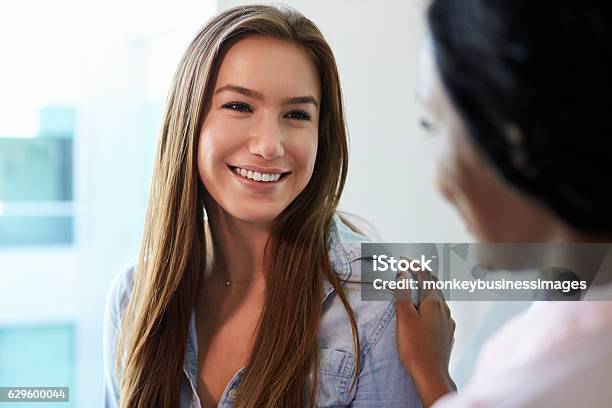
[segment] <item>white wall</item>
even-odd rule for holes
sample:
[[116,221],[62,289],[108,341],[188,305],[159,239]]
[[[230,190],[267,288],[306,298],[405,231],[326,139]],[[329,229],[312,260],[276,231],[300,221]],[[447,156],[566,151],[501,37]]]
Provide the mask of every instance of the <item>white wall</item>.
[[[386,242],[433,242],[452,241],[463,242],[469,239],[461,222],[453,211],[440,198],[433,187],[431,154],[432,142],[418,125],[421,114],[415,98],[418,81],[418,57],[425,30],[424,19],[424,0],[401,1],[397,0],[367,1],[333,0],[291,0],[280,2],[296,8],[317,24],[330,43],[335,53],[342,81],[351,148],[348,182],[341,207],[372,222]],[[218,0],[220,10],[245,3],[237,0]]]

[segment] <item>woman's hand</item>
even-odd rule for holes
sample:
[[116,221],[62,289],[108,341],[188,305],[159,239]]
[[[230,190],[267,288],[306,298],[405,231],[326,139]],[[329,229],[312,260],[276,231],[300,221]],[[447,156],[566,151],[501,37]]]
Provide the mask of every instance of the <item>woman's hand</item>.
[[457,389],[448,372],[449,361],[454,339],[455,323],[452,318],[450,311],[441,291],[437,290],[423,291],[423,282],[435,280],[429,272],[418,272],[417,276],[419,283],[421,301],[418,308],[414,306],[409,295],[406,301],[405,293],[397,294],[404,291],[396,291],[397,321],[397,345],[400,359],[412,378],[424,406],[429,407],[438,399],[447,393]]

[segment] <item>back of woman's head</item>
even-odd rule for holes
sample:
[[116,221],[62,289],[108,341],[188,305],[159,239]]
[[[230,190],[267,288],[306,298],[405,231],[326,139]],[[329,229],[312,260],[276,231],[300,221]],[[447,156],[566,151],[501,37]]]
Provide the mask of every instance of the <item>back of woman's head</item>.
[[608,188],[612,142],[612,126],[607,101],[612,95],[612,4],[599,0],[569,0],[547,1],[519,0],[433,0],[428,15],[440,77],[474,144],[494,168],[511,184],[540,201],[573,227],[588,232],[612,232],[612,189]]

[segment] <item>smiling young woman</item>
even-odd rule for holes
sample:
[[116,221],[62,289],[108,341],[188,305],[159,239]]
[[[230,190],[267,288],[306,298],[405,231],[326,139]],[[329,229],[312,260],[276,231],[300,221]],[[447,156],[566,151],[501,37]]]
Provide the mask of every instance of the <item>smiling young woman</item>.
[[295,10],[266,6],[242,6],[222,12],[207,23],[197,35],[182,58],[170,90],[158,148],[139,264],[117,276],[110,290],[105,319],[106,406],[137,407],[258,407],[421,406],[415,391],[396,353],[395,302],[362,302],[358,286],[348,282],[360,281],[360,243],[365,240],[335,214],[347,173],[348,152],[339,78],[331,49],[315,25]]

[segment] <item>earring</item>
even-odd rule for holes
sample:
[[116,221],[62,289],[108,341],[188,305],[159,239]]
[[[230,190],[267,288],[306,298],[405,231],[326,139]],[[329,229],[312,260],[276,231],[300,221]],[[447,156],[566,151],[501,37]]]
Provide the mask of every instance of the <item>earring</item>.
[[524,143],[524,137],[522,131],[514,124],[505,125],[504,131],[504,135],[510,147],[510,157],[515,168],[521,171],[526,177],[531,178],[535,176],[536,170],[529,164],[527,151],[525,150]]

